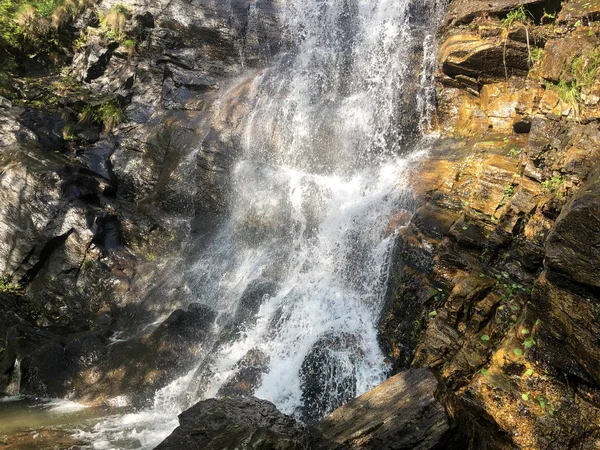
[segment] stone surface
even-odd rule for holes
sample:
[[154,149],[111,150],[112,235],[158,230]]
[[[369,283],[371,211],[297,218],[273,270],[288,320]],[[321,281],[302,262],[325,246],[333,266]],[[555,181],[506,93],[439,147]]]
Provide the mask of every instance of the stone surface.
[[294,419],[279,412],[272,403],[252,397],[238,398],[211,399],[200,402],[184,412],[179,416],[180,426],[155,449],[160,450],[193,450],[201,448],[208,450],[260,449],[297,450],[304,448],[301,427]]
[[336,449],[418,449],[422,450],[433,448],[441,444],[441,439],[449,427],[444,408],[434,397],[438,382],[428,369],[412,369],[392,377],[374,389],[362,395],[339,408],[316,425],[312,433],[310,448],[315,450]]

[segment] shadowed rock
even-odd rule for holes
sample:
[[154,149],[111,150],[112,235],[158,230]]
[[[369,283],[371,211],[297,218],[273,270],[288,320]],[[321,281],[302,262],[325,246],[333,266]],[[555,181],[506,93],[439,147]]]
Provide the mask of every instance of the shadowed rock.
[[339,408],[320,422],[313,431],[310,448],[314,450],[355,449],[371,449],[375,450],[394,449],[418,449],[423,450],[435,447],[449,427],[444,409],[434,396],[438,382],[428,369],[412,369],[392,377],[372,390]]
[[180,425],[167,439],[157,446],[155,450],[190,450],[194,449],[213,450],[256,449],[299,450],[303,448],[302,441],[302,432],[298,423],[292,418],[278,411],[272,403],[252,397],[244,398],[239,397],[230,399],[211,399],[200,402],[179,416]]

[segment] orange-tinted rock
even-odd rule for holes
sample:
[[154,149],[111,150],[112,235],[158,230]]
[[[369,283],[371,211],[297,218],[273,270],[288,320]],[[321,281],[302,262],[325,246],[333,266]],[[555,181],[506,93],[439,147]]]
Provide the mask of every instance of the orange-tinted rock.
[[533,5],[544,2],[541,0],[454,0],[449,3],[445,20],[445,26],[463,23],[483,14],[493,14],[498,15],[509,12],[510,10],[515,9],[522,5]]

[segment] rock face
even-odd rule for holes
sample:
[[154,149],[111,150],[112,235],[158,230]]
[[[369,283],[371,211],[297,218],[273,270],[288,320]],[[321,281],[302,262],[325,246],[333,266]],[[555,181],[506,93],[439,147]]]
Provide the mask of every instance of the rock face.
[[[67,18],[54,59],[42,51],[35,59],[22,52],[0,50],[13,58],[0,71],[0,105],[0,361],[0,393],[6,389],[15,372],[17,360],[21,365],[23,393],[61,397],[71,394],[91,403],[107,400],[107,395],[132,395],[138,404],[185,369],[192,356],[208,347],[214,312],[191,308],[176,310],[197,300],[187,294],[180,281],[182,249],[191,234],[201,241],[228,208],[229,170],[240,147],[243,119],[248,110],[248,94],[258,70],[285,44],[278,18],[280,6],[278,0],[217,2],[148,1],[141,2],[85,2],[80,11]],[[115,30],[102,19],[118,12],[121,25]],[[136,371],[124,368],[129,359],[141,358]],[[156,329],[143,326],[166,317],[167,321]],[[110,345],[115,331],[127,338]],[[217,111],[211,106],[218,96],[221,103]]]
[[[438,125],[443,136],[415,171],[413,186],[417,208],[408,226],[399,227],[386,306],[380,322],[382,341],[397,372],[410,367],[430,367],[442,386],[439,397],[450,415],[450,428],[443,449],[554,449],[567,448],[592,449],[600,445],[600,435],[596,428],[600,415],[600,380],[598,376],[598,263],[600,199],[598,188],[600,145],[598,81],[598,16],[593,13],[598,3],[563,2],[465,2],[452,0],[439,36]],[[511,22],[506,18],[521,6],[526,16]]]
[[257,449],[298,450],[305,448],[303,444],[302,429],[294,419],[279,412],[272,403],[252,397],[239,398],[211,399],[200,402],[184,412],[179,416],[180,426],[164,441],[155,448],[159,450],[190,450],[200,449],[212,450]]
[[374,389],[349,402],[336,410],[317,424],[312,432],[310,448],[315,450],[354,449],[418,449],[422,450],[436,448],[449,427],[444,407],[434,397],[437,387],[437,381],[429,369],[412,369],[392,377]]

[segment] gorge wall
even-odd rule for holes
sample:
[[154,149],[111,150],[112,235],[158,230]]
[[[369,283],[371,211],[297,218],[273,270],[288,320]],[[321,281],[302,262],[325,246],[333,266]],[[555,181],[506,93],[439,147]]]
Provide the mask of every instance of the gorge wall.
[[400,229],[394,260],[387,313],[380,324],[382,339],[397,370],[412,367],[430,367],[447,390],[441,396],[460,430],[453,448],[507,448],[538,449],[595,448],[599,443],[598,300],[600,183],[599,80],[600,46],[597,2],[501,1],[486,2],[451,0],[439,35],[437,89],[437,128],[442,136],[415,172],[413,186],[419,206],[408,227]]
[[[0,92],[0,392],[62,397],[98,404],[124,394],[142,406],[155,391],[190,368],[191,358],[202,351],[215,312],[199,305],[171,312],[192,298],[171,275],[182,271],[181,258],[200,247],[228,210],[229,168],[241,149],[241,120],[247,112],[252,80],[288,42],[278,20],[278,1],[174,1],[85,4],[60,29],[60,45],[20,52],[3,40]],[[436,401],[443,405],[449,421],[425,448],[522,449],[596,449],[600,441],[600,164],[600,1],[501,0],[485,1],[450,0],[437,39],[437,109],[432,130],[440,135],[412,172],[415,212],[407,225],[401,210],[388,229],[398,231],[385,307],[379,326],[381,343],[395,372],[428,367],[437,379]],[[146,331],[142,326],[159,318],[161,323]],[[113,331],[127,328],[128,334],[115,336]],[[200,237],[190,246],[189,234]]]

